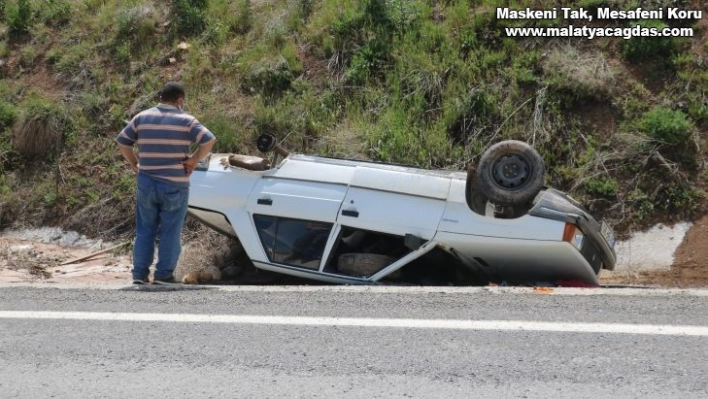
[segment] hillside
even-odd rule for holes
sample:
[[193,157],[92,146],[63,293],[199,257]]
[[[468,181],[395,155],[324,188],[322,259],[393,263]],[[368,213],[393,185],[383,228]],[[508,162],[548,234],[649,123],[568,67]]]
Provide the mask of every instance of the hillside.
[[[705,213],[708,145],[708,19],[640,21],[643,26],[693,27],[692,38],[508,38],[504,26],[564,26],[569,20],[499,21],[494,13],[499,2],[484,0],[127,0],[0,0],[0,227],[56,225],[92,236],[112,239],[132,234],[134,177],[119,155],[113,140],[128,118],[154,102],[157,90],[167,80],[183,81],[188,91],[187,108],[218,136],[216,151],[256,154],[253,139],[262,132],[275,133],[291,151],[404,163],[433,168],[463,169],[477,161],[485,146],[507,137],[532,142],[547,162],[546,183],[569,192],[599,216],[606,216],[620,233],[643,228],[655,222],[685,221]],[[708,5],[700,1],[577,0],[563,3],[570,6],[655,9],[669,5],[708,13]],[[594,26],[630,27],[638,23],[630,20],[593,21]],[[515,7],[541,7],[542,1],[518,0],[503,3]]]

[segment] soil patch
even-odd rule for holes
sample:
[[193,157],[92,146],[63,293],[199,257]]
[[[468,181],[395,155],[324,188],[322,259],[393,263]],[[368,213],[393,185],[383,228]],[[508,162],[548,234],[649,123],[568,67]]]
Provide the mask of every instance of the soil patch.
[[583,125],[588,131],[598,135],[604,140],[612,137],[617,128],[616,118],[612,110],[611,105],[605,102],[591,101],[573,111],[578,114],[579,119]]
[[31,74],[25,75],[22,79],[24,87],[31,87],[37,89],[44,96],[49,99],[55,100],[59,100],[61,97],[63,89],[63,85],[55,79],[53,77],[45,65],[39,65]]

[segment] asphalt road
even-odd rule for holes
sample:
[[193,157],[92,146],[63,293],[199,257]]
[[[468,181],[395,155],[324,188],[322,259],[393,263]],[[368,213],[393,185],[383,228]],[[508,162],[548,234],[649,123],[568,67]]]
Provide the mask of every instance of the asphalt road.
[[708,397],[708,291],[606,290],[554,290],[551,296],[528,289],[398,289],[341,287],[192,289],[68,289],[0,286],[0,398],[126,398],[130,397],[249,398],[277,397],[330,398],[408,397],[425,398],[583,398],[612,397],[651,398]]

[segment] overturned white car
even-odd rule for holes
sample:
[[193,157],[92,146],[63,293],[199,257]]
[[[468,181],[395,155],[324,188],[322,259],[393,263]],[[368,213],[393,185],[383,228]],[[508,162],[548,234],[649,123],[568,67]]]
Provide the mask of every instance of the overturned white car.
[[597,285],[601,269],[613,270],[616,260],[613,231],[605,224],[600,224],[578,203],[562,192],[543,186],[544,166],[541,157],[526,143],[515,141],[499,142],[485,151],[474,171],[428,170],[404,166],[288,153],[277,145],[272,135],[258,137],[258,149],[264,153],[273,152],[273,161],[246,155],[211,154],[192,174],[189,207],[189,215],[220,232],[238,239],[252,262],[258,268],[331,283],[354,284],[410,282],[410,276],[439,275],[457,284],[507,283],[512,284],[536,283]]

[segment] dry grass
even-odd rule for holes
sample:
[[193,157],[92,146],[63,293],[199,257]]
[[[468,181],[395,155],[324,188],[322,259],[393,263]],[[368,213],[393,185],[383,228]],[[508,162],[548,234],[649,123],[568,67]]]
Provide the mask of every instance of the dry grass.
[[334,129],[323,134],[313,145],[312,153],[317,153],[328,154],[332,156],[352,159],[369,160],[369,158],[363,155],[366,150],[366,143],[358,129],[349,122],[345,121]]
[[[222,275],[221,271],[231,268],[237,267],[236,260],[237,256],[243,251],[242,247],[238,241],[222,235],[202,225],[191,222],[185,230],[183,250],[174,273],[175,278],[181,282],[185,276],[191,273],[195,273],[218,270],[220,273],[212,273],[215,280],[221,279]],[[226,271],[224,278],[228,277],[232,272]]]
[[596,51],[587,52],[572,46],[568,45],[552,49],[541,64],[546,75],[553,76],[557,79],[556,84],[574,91],[592,95],[611,95],[616,91],[617,73],[603,53]]
[[123,237],[124,232],[134,230],[135,222],[135,204],[134,197],[119,200],[110,197],[106,197],[98,202],[91,203],[75,211],[62,223],[62,227],[70,231],[80,231],[84,234],[89,236],[106,240],[114,240]]
[[63,119],[55,115],[30,114],[25,111],[13,130],[12,143],[13,149],[29,160],[35,160],[52,156],[60,152],[62,140]]

